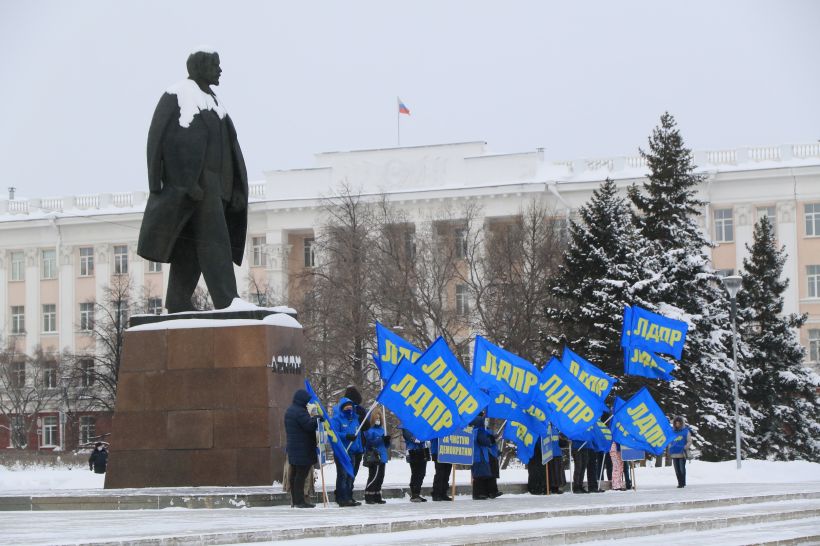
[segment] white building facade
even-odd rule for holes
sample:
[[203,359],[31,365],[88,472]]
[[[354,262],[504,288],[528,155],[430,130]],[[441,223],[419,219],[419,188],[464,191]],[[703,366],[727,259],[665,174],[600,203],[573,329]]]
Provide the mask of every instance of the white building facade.
[[[515,216],[530,198],[544,199],[560,214],[568,215],[587,201],[592,191],[608,176],[622,188],[645,181],[646,163],[638,156],[560,161],[547,160],[542,150],[508,154],[491,154],[483,141],[450,144],[317,154],[313,168],[266,172],[264,181],[251,184],[246,260],[236,272],[241,295],[253,300],[256,283],[265,283],[283,298],[275,303],[288,304],[289,280],[313,262],[311,244],[322,223],[321,203],[343,184],[363,194],[384,195],[421,222],[426,210],[469,200],[477,204],[487,220]],[[39,346],[49,352],[95,350],[88,326],[90,303],[101,300],[114,275],[128,274],[146,296],[143,311],[160,311],[167,281],[168,265],[144,261],[135,252],[147,192],[0,200],[0,335],[4,344],[12,343],[29,355]],[[695,152],[695,162],[706,178],[699,195],[706,203],[701,218],[702,225],[717,245],[711,252],[715,269],[738,272],[757,221],[764,214],[775,223],[778,239],[788,254],[784,275],[791,281],[785,296],[785,311],[808,313],[809,320],[799,333],[809,363],[820,364],[820,143]]]

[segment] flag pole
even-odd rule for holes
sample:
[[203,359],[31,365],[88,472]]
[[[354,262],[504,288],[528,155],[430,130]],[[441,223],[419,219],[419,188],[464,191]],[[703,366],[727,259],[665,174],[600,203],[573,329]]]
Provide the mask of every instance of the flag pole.
[[396,109],[397,123],[397,147],[401,146],[400,145],[400,114],[399,99],[397,96],[397,105]]

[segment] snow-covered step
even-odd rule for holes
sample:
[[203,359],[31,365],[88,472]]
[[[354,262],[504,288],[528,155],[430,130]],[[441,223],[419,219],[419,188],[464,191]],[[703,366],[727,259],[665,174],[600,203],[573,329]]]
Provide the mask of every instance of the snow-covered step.
[[[705,515],[728,511],[739,517],[753,510],[757,519],[788,511],[798,513],[799,503],[807,503],[808,510],[820,510],[820,483],[771,485],[747,484],[700,486],[680,490],[673,488],[647,488],[637,492],[611,492],[595,495],[554,495],[550,496],[506,495],[492,501],[476,501],[461,496],[454,502],[411,503],[404,499],[392,499],[385,505],[305,510],[277,507],[236,510],[192,510],[177,508],[163,510],[12,512],[0,513],[0,527],[3,531],[2,540],[14,545],[73,544],[159,545],[166,544],[229,544],[312,538],[326,544],[330,538],[333,544],[364,534],[372,534],[378,543],[401,539],[404,533],[433,533],[437,536],[470,534],[485,525],[490,531],[508,526],[520,530],[532,525],[561,526],[573,521],[588,523],[600,520],[610,529],[626,519],[647,518],[645,522],[671,522],[682,513],[681,519],[690,520],[697,514]],[[798,517],[809,517],[810,513],[801,513]]]

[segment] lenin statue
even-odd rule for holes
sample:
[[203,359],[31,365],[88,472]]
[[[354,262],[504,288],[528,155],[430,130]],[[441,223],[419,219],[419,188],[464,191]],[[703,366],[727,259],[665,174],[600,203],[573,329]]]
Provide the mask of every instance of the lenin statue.
[[148,132],[147,151],[149,195],[139,236],[138,254],[148,260],[171,264],[165,305],[169,313],[194,310],[191,299],[202,273],[216,309],[228,307],[234,298],[238,297],[233,264],[241,265],[247,228],[248,185],[246,168],[233,123],[210,86],[218,85],[221,72],[219,55],[213,50],[197,50],[187,58],[188,78],[168,88],[159,100]]

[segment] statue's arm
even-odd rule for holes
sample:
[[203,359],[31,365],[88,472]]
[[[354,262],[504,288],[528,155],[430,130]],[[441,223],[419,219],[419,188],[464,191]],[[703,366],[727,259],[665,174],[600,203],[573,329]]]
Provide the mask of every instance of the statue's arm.
[[149,191],[156,194],[162,190],[162,144],[166,128],[179,112],[178,102],[175,95],[164,93],[155,110],[148,133],[147,148],[147,156]]

